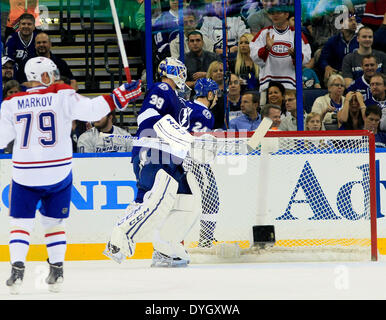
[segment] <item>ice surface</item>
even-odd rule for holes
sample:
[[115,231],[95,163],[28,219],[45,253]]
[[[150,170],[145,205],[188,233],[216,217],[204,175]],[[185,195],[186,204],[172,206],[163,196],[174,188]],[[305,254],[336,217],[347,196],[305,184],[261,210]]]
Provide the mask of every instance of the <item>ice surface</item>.
[[386,261],[375,262],[321,263],[255,263],[233,264],[191,265],[187,268],[176,269],[162,268],[150,268],[150,260],[127,260],[120,265],[112,261],[104,260],[100,261],[65,261],[63,292],[54,294],[48,292],[44,279],[48,271],[48,265],[44,262],[27,262],[25,276],[21,295],[10,295],[5,283],[10,273],[10,263],[0,262],[0,300],[98,300],[102,299],[107,300],[214,300],[311,299],[386,299]]

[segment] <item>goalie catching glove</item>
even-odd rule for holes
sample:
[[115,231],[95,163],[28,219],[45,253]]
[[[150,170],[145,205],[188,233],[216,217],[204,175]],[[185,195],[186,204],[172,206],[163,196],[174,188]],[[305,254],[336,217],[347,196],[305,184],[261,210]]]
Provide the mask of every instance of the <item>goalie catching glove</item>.
[[123,84],[119,87],[114,89],[111,95],[111,96],[113,100],[114,104],[118,110],[122,110],[126,108],[129,103],[134,100],[141,96],[142,92],[141,91],[141,80],[137,80],[139,81],[134,81],[130,83],[127,83]]

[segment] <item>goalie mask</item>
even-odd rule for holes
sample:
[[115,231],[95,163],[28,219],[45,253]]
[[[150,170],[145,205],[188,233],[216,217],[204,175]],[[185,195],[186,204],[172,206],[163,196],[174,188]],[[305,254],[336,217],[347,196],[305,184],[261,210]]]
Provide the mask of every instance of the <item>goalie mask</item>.
[[[36,81],[47,87],[51,85],[55,81],[60,79],[60,73],[57,67],[53,61],[47,58],[43,57],[36,57],[28,60],[25,66],[25,70],[26,77],[28,81]],[[50,83],[44,83],[42,79],[42,74],[47,73],[50,79]]]
[[160,77],[166,77],[172,80],[173,80],[176,85],[180,90],[184,90],[186,78],[187,78],[187,69],[185,65],[180,61],[174,58],[169,57],[160,62],[160,63],[158,67],[158,72]]

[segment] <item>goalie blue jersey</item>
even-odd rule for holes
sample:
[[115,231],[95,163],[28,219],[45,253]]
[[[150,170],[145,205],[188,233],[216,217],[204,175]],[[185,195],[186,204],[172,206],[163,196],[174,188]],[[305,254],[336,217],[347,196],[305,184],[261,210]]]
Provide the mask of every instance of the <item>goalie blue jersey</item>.
[[192,101],[185,101],[185,107],[180,114],[180,116],[183,115],[183,119],[180,119],[180,124],[185,127],[188,131],[193,132],[205,132],[212,131],[214,127],[214,118],[211,112],[207,107],[196,100]]
[[184,116],[180,117],[181,109],[185,107],[182,98],[178,97],[176,91],[171,88],[166,82],[159,82],[154,84],[146,94],[137,119],[138,129],[136,135],[138,140],[134,142],[133,155],[134,158],[139,152],[140,147],[145,146],[141,141],[141,138],[148,137],[156,138],[156,134],[153,128],[153,125],[164,116],[168,114],[172,116],[178,123],[181,117],[182,121]]

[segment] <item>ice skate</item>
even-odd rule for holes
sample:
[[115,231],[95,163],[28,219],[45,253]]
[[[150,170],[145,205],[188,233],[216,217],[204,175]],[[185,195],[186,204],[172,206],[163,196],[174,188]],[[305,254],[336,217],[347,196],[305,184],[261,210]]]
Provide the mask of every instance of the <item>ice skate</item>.
[[181,267],[187,267],[190,261],[188,260],[182,259],[178,257],[171,257],[162,253],[158,251],[154,250],[153,253],[152,258],[152,262],[151,267],[168,267],[172,268]]
[[104,255],[118,263],[120,263],[127,257],[121,252],[120,248],[114,245],[109,241],[106,245],[106,247],[104,251],[103,252]]
[[20,289],[23,279],[24,275],[25,267],[23,262],[16,262],[12,264],[11,277],[6,281],[6,285],[10,288],[10,293],[13,294],[18,294],[20,293]]
[[46,278],[46,282],[48,285],[49,291],[54,292],[60,292],[62,288],[62,284],[64,279],[63,276],[63,263],[61,262],[52,264],[48,262],[50,266],[50,269],[48,277]]

